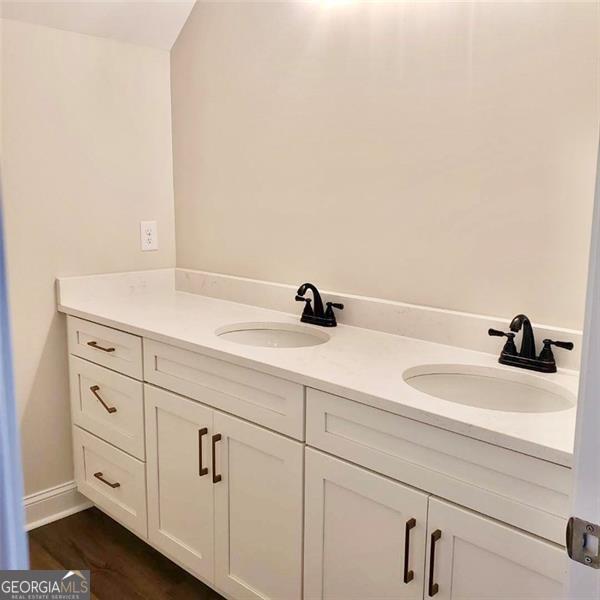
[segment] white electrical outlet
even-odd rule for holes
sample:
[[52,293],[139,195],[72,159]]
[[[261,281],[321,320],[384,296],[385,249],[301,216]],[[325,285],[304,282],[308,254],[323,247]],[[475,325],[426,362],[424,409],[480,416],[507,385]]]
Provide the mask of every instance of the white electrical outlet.
[[141,251],[149,251],[158,250],[158,244],[157,221],[141,221],[140,224]]

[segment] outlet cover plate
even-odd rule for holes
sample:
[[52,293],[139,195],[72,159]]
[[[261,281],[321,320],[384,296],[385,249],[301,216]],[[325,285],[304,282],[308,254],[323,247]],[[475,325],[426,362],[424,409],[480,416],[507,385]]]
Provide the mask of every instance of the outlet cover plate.
[[140,231],[141,251],[151,251],[158,250],[158,244],[157,221],[140,221]]

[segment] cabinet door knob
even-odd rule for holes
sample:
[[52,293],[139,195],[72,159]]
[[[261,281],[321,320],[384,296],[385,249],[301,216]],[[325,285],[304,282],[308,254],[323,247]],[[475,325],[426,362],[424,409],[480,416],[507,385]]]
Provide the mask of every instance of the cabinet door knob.
[[437,529],[431,534],[430,551],[429,576],[428,593],[429,597],[432,597],[438,593],[439,589],[438,584],[434,582],[435,570],[435,552],[436,542],[441,538],[442,534],[441,530]]
[[217,474],[216,469],[216,446],[217,442],[221,441],[222,437],[221,434],[216,434],[212,436],[212,470],[213,474],[212,479],[214,485],[222,480],[221,474]]
[[405,536],[404,559],[404,575],[403,580],[405,584],[411,582],[414,578],[414,571],[409,569],[410,541],[410,532],[416,525],[416,521],[413,517],[406,522],[405,529]]
[[201,428],[198,432],[198,437],[199,459],[199,475],[200,477],[208,473],[208,468],[203,466],[203,459],[202,440],[203,436],[208,433],[208,428]]
[[100,388],[97,384],[90,387],[91,392],[106,410],[110,414],[117,413],[117,408],[107,405],[105,401],[102,398],[99,393]]

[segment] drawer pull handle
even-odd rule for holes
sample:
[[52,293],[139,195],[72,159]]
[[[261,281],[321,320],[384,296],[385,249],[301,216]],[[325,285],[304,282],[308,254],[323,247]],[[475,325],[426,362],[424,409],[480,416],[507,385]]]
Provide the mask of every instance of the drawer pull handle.
[[221,474],[216,474],[216,446],[217,442],[221,441],[222,437],[221,434],[216,434],[212,436],[212,469],[213,475],[212,480],[214,485],[222,480]]
[[208,433],[208,428],[203,428],[198,431],[198,436],[199,458],[199,475],[200,477],[208,473],[208,468],[203,466],[203,461],[202,440],[203,436]]
[[413,517],[406,522],[405,529],[405,537],[404,560],[404,575],[403,580],[406,585],[414,579],[414,571],[409,569],[410,541],[410,532],[416,525],[416,521]]
[[103,473],[101,472],[96,472],[98,473],[94,473],[94,477],[98,479],[106,485],[112,488],[113,489],[121,487],[119,482],[112,483],[103,478]]
[[96,398],[106,410],[109,414],[116,413],[118,408],[107,405],[98,392],[99,392],[100,388],[98,385],[94,385],[90,387],[90,390]]
[[87,345],[99,350],[109,353],[114,352],[116,348],[112,347],[105,347],[98,345],[98,342],[94,341],[91,341],[87,342]]
[[433,597],[439,591],[439,587],[437,583],[434,583],[435,556],[435,552],[436,542],[441,538],[442,534],[441,530],[437,529],[431,534],[430,552],[429,575],[428,593],[429,597]]

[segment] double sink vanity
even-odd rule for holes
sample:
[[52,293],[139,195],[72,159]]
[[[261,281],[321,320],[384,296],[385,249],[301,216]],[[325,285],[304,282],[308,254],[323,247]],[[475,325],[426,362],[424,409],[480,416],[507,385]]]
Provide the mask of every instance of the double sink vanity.
[[574,370],[543,375],[499,364],[492,354],[352,326],[324,327],[300,322],[297,315],[177,290],[172,271],[60,279],[58,283],[58,309],[67,315],[75,468],[78,490],[104,511],[221,594],[233,600],[365,600],[410,599],[559,598],[566,567],[564,532],[568,513],[577,380]]

